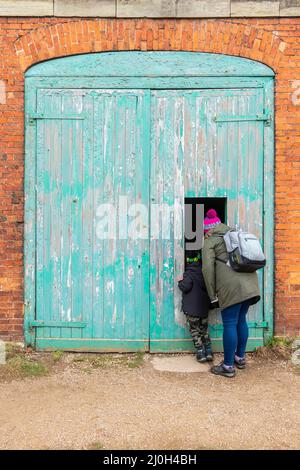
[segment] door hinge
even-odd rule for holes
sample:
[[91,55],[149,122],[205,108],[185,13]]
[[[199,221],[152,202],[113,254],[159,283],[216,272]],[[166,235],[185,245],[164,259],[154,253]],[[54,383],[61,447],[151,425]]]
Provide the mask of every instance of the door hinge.
[[49,327],[68,328],[84,328],[87,326],[87,322],[75,321],[41,321],[35,320],[30,323],[29,327],[32,328],[44,328]]
[[262,114],[250,115],[239,115],[233,116],[221,115],[219,116],[215,115],[212,119],[213,121],[222,123],[223,122],[228,122],[259,121],[264,121],[264,122],[266,126],[270,126],[271,125],[272,117],[270,113],[260,113]]
[[27,115],[26,118],[26,122],[31,126],[35,125],[36,121],[39,120],[82,120],[86,119],[86,115],[84,114],[75,115],[65,114],[66,115],[60,114],[46,114],[46,115],[42,113],[32,113],[34,114]]
[[265,321],[257,321],[259,322],[255,322],[255,327],[260,328],[267,328],[265,329],[269,328],[269,322]]
[[27,124],[31,126],[34,126],[36,122],[36,119],[32,117],[27,117]]

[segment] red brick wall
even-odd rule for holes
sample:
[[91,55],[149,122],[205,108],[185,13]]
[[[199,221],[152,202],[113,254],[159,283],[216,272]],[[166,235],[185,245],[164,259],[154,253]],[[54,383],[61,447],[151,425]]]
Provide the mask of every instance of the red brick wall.
[[139,20],[42,18],[0,18],[0,78],[6,85],[6,103],[1,103],[0,93],[0,336],[4,338],[17,339],[22,337],[23,307],[23,210],[24,134],[23,112],[24,108],[24,71],[32,64],[50,58],[80,53],[116,50],[182,50],[230,54],[261,61],[272,67],[276,73],[276,133],[276,183],[275,282],[275,334],[300,335],[300,90],[300,45],[300,18],[237,19],[219,20]]

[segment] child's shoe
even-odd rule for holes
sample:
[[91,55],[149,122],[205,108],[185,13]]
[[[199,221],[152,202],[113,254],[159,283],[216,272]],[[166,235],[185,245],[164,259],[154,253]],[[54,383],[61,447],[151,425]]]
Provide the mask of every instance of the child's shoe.
[[206,362],[207,360],[206,356],[205,349],[206,348],[202,347],[198,349],[197,348],[196,357],[197,361],[201,363]]
[[211,344],[210,342],[209,342],[205,344],[205,353],[206,359],[208,362],[212,362],[213,360],[213,354]]
[[236,374],[235,368],[233,366],[229,367],[225,367],[223,362],[221,362],[221,363],[211,368],[211,372],[216,375],[219,375],[230,378],[234,377]]
[[237,368],[240,369],[245,369],[246,367],[246,362],[245,357],[243,358],[241,358],[237,356],[236,355],[234,361]]

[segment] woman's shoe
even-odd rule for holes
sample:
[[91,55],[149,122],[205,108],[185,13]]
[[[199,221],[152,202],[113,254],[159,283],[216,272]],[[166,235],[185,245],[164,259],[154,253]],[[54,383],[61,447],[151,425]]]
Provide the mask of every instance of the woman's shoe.
[[211,368],[211,372],[216,375],[219,375],[230,378],[234,377],[236,374],[235,368],[233,366],[229,368],[225,367],[223,362],[221,362],[221,363]]
[[238,369],[245,369],[246,367],[246,362],[245,358],[241,358],[237,359],[235,357],[234,362],[235,364]]
[[205,348],[204,347],[200,347],[202,348],[197,349],[196,356],[197,361],[201,363],[206,362],[207,360],[205,352]]

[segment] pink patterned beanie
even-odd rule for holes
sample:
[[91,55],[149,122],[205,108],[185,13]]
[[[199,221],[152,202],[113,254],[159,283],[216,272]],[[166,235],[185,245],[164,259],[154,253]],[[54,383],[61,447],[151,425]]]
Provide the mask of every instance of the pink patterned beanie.
[[217,213],[214,209],[209,209],[206,214],[206,216],[204,219],[204,233],[208,233],[207,232],[218,224],[222,221],[218,218]]

